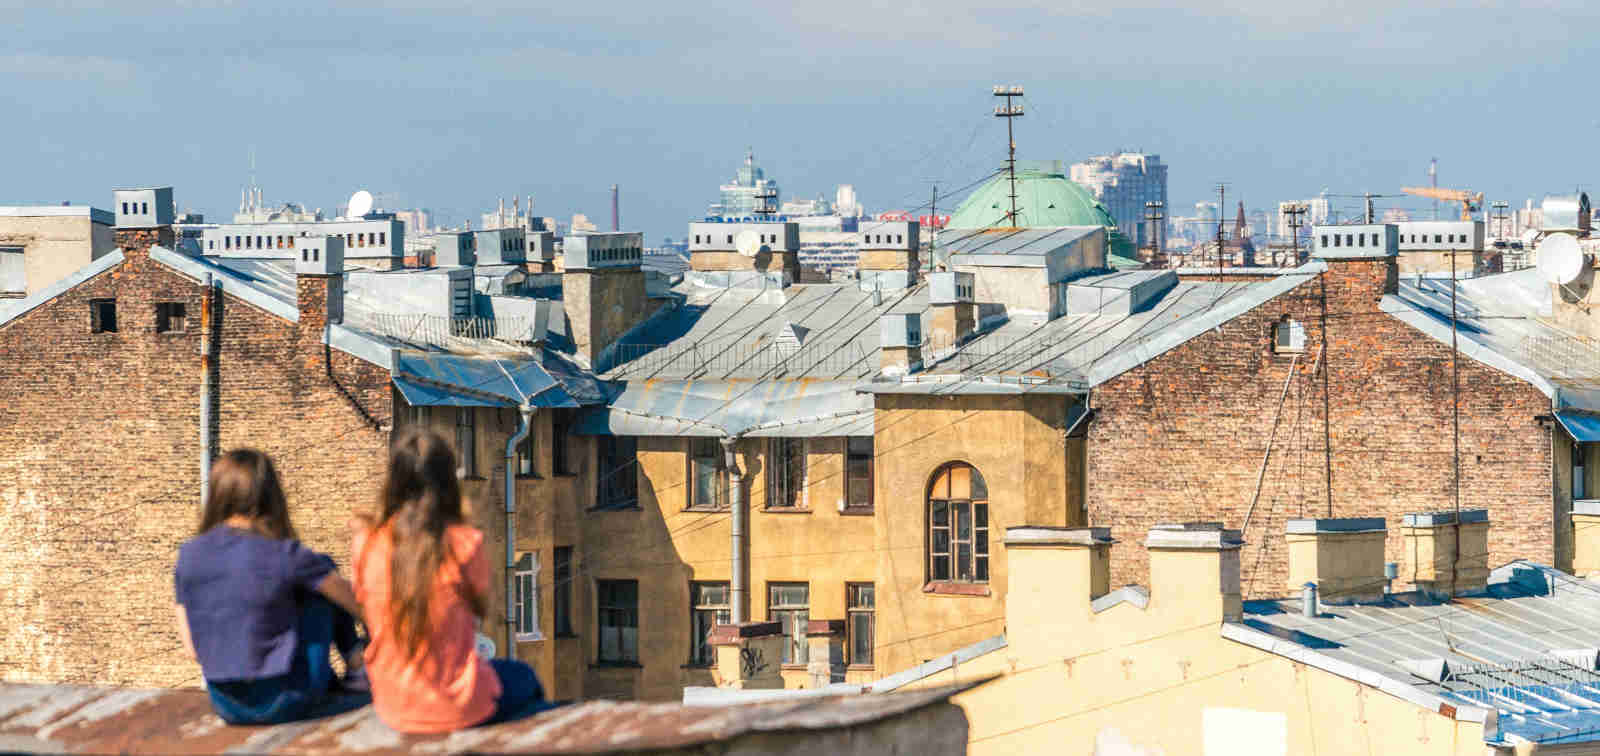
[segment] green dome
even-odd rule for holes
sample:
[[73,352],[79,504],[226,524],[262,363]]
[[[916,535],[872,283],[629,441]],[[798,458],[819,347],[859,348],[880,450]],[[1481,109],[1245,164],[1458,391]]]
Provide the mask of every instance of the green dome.
[[[1109,253],[1131,258],[1136,256],[1132,243],[1116,229],[1115,219],[1090,191],[1066,178],[1059,161],[1018,161],[1016,172],[1018,219],[1014,225],[1021,227],[1084,226],[1100,225],[1108,228]],[[968,228],[973,229],[1012,224],[1005,218],[1011,206],[1009,177],[1003,171],[969,195],[952,214],[946,228],[955,229]]]

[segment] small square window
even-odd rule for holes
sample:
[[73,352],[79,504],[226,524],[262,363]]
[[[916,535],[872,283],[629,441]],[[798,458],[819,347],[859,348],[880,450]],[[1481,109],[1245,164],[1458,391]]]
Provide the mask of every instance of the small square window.
[[90,300],[91,316],[91,333],[102,333],[117,332],[116,304],[114,299],[96,299]]
[[183,332],[185,328],[186,312],[185,303],[179,302],[165,302],[156,304],[156,331],[160,333]]

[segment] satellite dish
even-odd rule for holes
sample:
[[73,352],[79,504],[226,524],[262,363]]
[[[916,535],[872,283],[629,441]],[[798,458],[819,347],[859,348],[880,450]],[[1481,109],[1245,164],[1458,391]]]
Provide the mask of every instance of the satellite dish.
[[736,235],[735,240],[737,250],[743,255],[747,257],[755,257],[760,251],[762,244],[758,234],[754,231],[748,230],[744,230]]
[[1548,235],[1536,248],[1538,270],[1549,283],[1560,285],[1570,283],[1581,275],[1585,262],[1585,258],[1579,243],[1575,237],[1562,233]]
[[365,190],[359,190],[350,196],[347,209],[347,217],[354,218],[362,218],[372,211],[374,199],[371,193]]

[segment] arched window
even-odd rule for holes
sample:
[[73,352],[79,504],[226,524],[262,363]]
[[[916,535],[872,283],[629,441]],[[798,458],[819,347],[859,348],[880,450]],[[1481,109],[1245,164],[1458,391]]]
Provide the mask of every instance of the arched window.
[[928,494],[928,567],[930,581],[987,582],[989,578],[989,530],[987,488],[983,478],[976,469],[966,463],[954,462],[942,467],[935,473]]
[[1291,354],[1305,352],[1305,333],[1303,325],[1285,314],[1274,326],[1273,339],[1273,352],[1280,354]]

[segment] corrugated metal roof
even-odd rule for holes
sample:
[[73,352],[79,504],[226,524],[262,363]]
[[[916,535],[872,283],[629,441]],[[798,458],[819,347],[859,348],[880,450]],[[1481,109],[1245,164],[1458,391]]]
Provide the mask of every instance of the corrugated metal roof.
[[857,381],[791,380],[710,380],[696,381],[650,380],[628,382],[607,408],[596,408],[583,413],[574,430],[589,435],[695,436],[773,436],[804,437],[872,435],[873,403],[871,397],[856,391]]
[[412,352],[401,352],[396,355],[392,378],[410,403],[419,406],[515,406],[526,403],[536,407],[578,407],[581,403],[568,393],[565,386],[538,361],[522,357],[499,358]]
[[802,739],[807,732],[869,725],[947,701],[950,697],[983,682],[881,695],[857,695],[777,701],[710,708],[669,704],[593,701],[557,708],[524,720],[436,735],[403,735],[384,726],[368,705],[339,714],[288,724],[260,727],[229,727],[213,714],[204,690],[153,690],[34,685],[0,685],[0,747],[8,751],[70,753],[191,754],[250,753],[295,754],[348,753],[375,754],[448,753],[547,754],[653,753],[671,749],[708,749],[757,733],[787,733]]
[[950,257],[953,263],[961,264],[960,256],[1003,257],[1017,257],[1019,265],[1026,264],[1028,259],[1039,258],[1050,252],[1102,231],[1102,226],[1059,226],[1055,227],[965,229],[948,229],[939,236],[938,251]]
[[1600,415],[1578,412],[1557,412],[1556,416],[1562,425],[1575,440],[1587,443],[1600,442]]
[[1596,658],[1600,645],[1600,585],[1534,563],[1517,561],[1495,571],[1487,590],[1441,603],[1414,593],[1395,594],[1379,604],[1325,605],[1316,617],[1302,615],[1298,600],[1246,602],[1242,625],[1261,633],[1271,651],[1289,650],[1301,661],[1349,674],[1374,676],[1363,681],[1415,701],[1440,700],[1453,706],[1485,708],[1497,711],[1498,731],[1486,725],[1486,739],[1561,742],[1600,740],[1600,671]]

